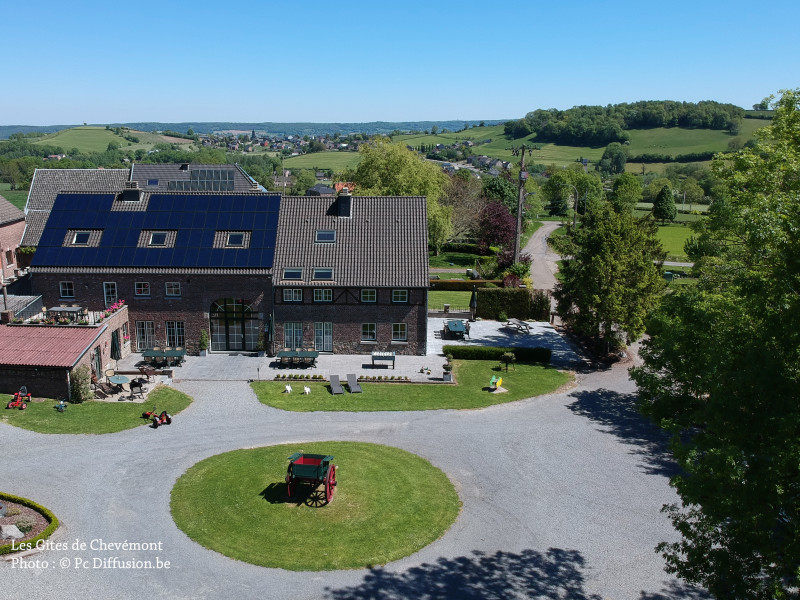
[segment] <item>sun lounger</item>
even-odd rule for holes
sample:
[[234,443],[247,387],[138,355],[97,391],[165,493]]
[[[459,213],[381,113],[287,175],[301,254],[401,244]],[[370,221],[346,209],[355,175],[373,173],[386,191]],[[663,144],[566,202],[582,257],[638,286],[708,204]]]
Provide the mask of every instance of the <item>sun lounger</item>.
[[347,377],[348,386],[350,393],[362,393],[362,389],[360,385],[357,380],[356,374],[348,374]]
[[330,385],[332,394],[337,395],[345,393],[339,379],[338,375],[330,375]]

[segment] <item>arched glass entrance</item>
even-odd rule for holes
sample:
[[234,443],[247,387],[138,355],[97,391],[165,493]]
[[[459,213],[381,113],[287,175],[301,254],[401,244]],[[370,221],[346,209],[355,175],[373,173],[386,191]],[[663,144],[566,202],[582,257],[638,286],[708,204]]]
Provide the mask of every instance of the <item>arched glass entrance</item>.
[[257,350],[259,327],[258,316],[254,315],[250,306],[244,299],[225,298],[215,301],[210,308],[211,344],[211,351],[233,351],[237,350],[252,351]]

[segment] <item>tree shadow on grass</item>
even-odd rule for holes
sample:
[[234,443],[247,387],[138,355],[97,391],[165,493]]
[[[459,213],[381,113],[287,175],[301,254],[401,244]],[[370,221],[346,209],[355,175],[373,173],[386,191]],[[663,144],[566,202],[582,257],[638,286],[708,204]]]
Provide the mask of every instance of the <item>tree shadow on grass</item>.
[[638,412],[636,405],[637,397],[633,394],[622,394],[602,388],[597,390],[577,392],[571,394],[576,400],[567,407],[576,414],[586,417],[603,426],[606,431],[618,437],[625,443],[637,448],[631,452],[640,456],[644,464],[646,473],[670,477],[680,472],[670,452],[668,435],[650,422]]
[[438,599],[495,600],[515,598],[536,598],[566,600],[601,600],[599,595],[585,593],[583,572],[585,560],[579,551],[550,548],[544,553],[528,549],[518,553],[500,551],[493,554],[475,551],[471,555],[452,558],[440,558],[433,564],[424,564],[400,573],[389,572],[381,568],[371,569],[359,586],[326,590],[326,597],[335,600],[368,599],[383,600],[429,600]]

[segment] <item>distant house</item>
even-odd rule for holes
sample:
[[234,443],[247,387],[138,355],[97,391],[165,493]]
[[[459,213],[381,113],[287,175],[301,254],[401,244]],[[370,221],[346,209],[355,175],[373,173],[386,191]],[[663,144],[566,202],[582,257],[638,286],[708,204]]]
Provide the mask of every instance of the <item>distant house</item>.
[[18,260],[17,255],[25,228],[25,216],[23,212],[12,204],[4,197],[0,195],[0,283],[15,276],[15,272],[18,268]]
[[345,190],[352,194],[356,190],[356,186],[354,182],[337,182],[332,185],[337,193],[339,193]]
[[337,191],[333,188],[323,184],[317,184],[307,190],[306,194],[309,196],[335,196]]

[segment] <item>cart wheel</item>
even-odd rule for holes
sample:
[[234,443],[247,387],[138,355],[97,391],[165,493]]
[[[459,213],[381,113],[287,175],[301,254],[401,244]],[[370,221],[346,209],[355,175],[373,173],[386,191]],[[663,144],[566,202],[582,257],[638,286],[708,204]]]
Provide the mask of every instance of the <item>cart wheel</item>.
[[294,490],[294,486],[292,477],[291,477],[288,473],[286,477],[287,491],[287,495],[290,499],[292,497]]
[[329,503],[332,499],[335,491],[336,481],[336,469],[335,465],[331,464],[327,475],[325,483],[325,487],[326,501]]
[[25,403],[24,402],[21,406],[21,410],[25,410],[27,408],[27,404]]
[[157,429],[159,425],[158,420],[154,418],[153,421],[153,428]]

